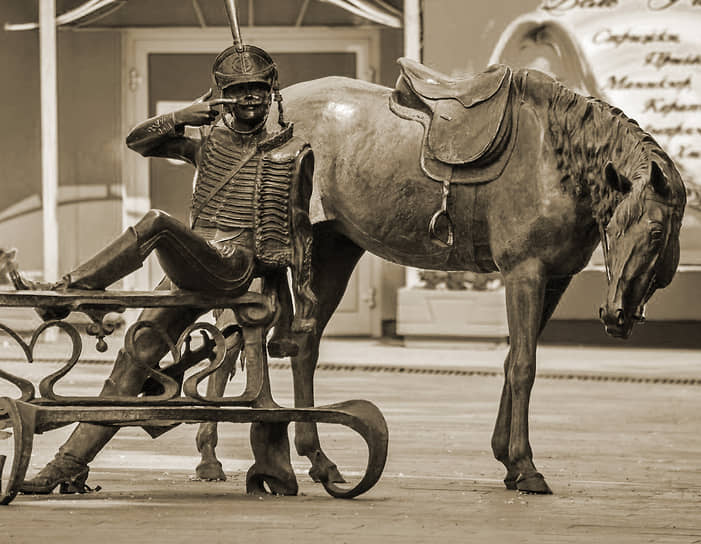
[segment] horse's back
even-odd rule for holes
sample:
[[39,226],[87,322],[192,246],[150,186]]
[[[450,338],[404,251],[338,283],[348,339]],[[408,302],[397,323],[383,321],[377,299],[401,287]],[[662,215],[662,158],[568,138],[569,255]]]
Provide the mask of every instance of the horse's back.
[[282,94],[287,103],[293,104],[298,100],[306,100],[316,96],[343,96],[348,94],[361,93],[366,92],[371,94],[380,93],[387,93],[393,91],[390,88],[367,81],[341,76],[329,76],[321,78],[297,83],[283,89]]
[[312,222],[335,220],[338,228],[360,246],[389,260],[402,263],[413,261],[428,267],[446,259],[446,251],[437,248],[427,236],[427,226],[440,201],[440,185],[426,177],[421,170],[419,160],[423,129],[420,124],[402,119],[392,113],[389,106],[392,89],[371,83],[342,77],[328,77],[294,85],[283,91],[285,114],[295,124],[295,132],[309,141],[315,154],[314,192],[311,205]]
[[[531,115],[521,115],[518,147],[521,154],[518,164],[509,164],[500,179],[479,187],[455,186],[451,192],[452,215],[458,237],[452,248],[435,245],[429,233],[429,223],[441,205],[442,185],[424,174],[420,162],[424,130],[420,123],[400,118],[390,110],[392,89],[366,82],[338,77],[330,77],[294,85],[284,90],[284,105],[288,119],[295,123],[295,133],[310,141],[315,154],[314,191],[311,208],[312,222],[334,220],[337,228],[360,246],[386,259],[406,265],[442,269],[493,269],[489,250],[478,260],[488,264],[479,266],[475,246],[490,248],[491,240],[487,223],[493,222],[488,210],[509,208],[515,199],[522,203],[523,222],[529,223],[540,207],[536,202],[524,203],[531,196],[536,198],[532,173],[541,152],[538,121]],[[529,183],[528,188],[515,189],[519,183]],[[509,229],[501,229],[505,238],[511,237]],[[513,229],[523,231],[518,223]]]
[[368,130],[390,122],[391,113],[388,108],[388,102],[392,89],[364,81],[343,77],[333,76],[296,84],[283,90],[285,114],[294,123],[296,132],[309,139],[312,145],[319,144],[321,150],[329,142],[328,138],[341,134],[347,136],[350,130]]

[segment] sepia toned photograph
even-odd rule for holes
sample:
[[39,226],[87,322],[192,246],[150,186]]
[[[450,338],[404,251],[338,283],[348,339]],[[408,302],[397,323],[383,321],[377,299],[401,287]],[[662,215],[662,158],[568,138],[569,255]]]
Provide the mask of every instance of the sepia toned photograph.
[[0,111],[6,127],[0,142],[0,541],[10,544],[155,543],[504,543],[700,544],[701,528],[701,0],[0,0]]

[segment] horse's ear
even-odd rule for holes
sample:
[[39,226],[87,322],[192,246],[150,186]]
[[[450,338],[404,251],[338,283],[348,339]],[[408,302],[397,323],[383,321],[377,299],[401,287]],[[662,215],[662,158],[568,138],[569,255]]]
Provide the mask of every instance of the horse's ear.
[[670,187],[669,183],[666,177],[662,171],[659,165],[656,161],[652,161],[651,165],[650,182],[652,186],[656,193],[660,195],[665,197],[669,195]]
[[630,191],[631,185],[629,181],[623,177],[620,176],[610,160],[605,166],[604,172],[606,181],[609,186],[616,191],[626,194]]

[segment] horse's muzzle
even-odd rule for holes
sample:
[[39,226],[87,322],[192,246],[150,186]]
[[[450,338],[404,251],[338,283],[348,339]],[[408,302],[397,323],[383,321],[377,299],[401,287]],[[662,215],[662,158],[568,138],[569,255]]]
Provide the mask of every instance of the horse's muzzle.
[[605,327],[606,333],[613,337],[625,339],[629,336],[633,325],[626,318],[624,310],[621,308],[612,309],[602,305],[599,310],[599,316],[601,321]]

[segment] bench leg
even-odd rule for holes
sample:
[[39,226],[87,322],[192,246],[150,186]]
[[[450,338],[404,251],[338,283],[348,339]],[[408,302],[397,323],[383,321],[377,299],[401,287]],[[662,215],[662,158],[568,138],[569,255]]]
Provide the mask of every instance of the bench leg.
[[[12,501],[19,491],[27,470],[31,456],[33,443],[36,410],[35,406],[7,398],[0,398],[0,409],[8,419],[13,432],[13,455],[10,466],[5,466],[8,462],[6,455],[0,455],[0,482],[2,483],[0,491],[0,505],[7,505]],[[4,470],[8,470],[8,478],[4,476]]]

